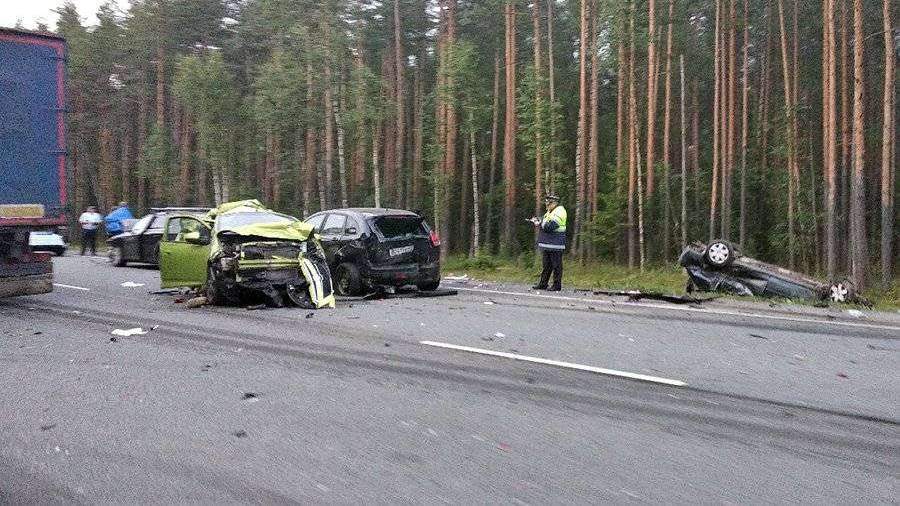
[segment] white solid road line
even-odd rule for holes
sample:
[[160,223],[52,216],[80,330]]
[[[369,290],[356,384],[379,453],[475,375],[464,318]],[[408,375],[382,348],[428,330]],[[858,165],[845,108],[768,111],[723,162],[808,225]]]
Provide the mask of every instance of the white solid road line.
[[686,382],[677,380],[646,375],[584,365],[517,354],[438,342],[432,341],[419,341],[423,345],[493,356],[534,363],[585,371],[600,374],[680,387],[686,386]]
[[[628,306],[660,309],[674,311],[681,311],[697,313],[765,319],[803,323],[811,323],[849,327],[896,331],[900,332],[900,326],[838,321],[788,316],[770,315],[758,313],[747,313],[743,312],[701,308],[634,302],[628,302]],[[599,305],[614,305],[613,301],[555,295],[550,295],[522,292],[517,292],[483,289],[453,286],[455,290],[474,292],[505,295],[581,302]]]
[[83,291],[91,291],[89,290],[91,289],[82,287],[64,284],[58,283],[53,283],[53,286],[64,288],[66,288]]

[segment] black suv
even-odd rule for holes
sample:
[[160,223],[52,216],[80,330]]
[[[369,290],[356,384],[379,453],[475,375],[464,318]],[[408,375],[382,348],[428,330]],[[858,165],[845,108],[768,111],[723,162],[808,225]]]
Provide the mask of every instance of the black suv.
[[382,287],[400,287],[414,284],[421,290],[436,290],[440,282],[440,241],[438,235],[430,229],[423,217],[410,211],[374,208],[350,208],[324,211],[312,215],[304,221],[314,226],[320,237],[333,278],[335,292],[340,295],[360,295]]
[[112,264],[118,267],[124,266],[129,262],[144,263],[158,265],[159,261],[159,245],[163,232],[163,228],[166,217],[171,213],[191,213],[200,216],[208,212],[210,208],[188,207],[170,207],[166,208],[152,208],[150,213],[133,223],[125,232],[112,237],[107,240],[109,248],[109,257]]

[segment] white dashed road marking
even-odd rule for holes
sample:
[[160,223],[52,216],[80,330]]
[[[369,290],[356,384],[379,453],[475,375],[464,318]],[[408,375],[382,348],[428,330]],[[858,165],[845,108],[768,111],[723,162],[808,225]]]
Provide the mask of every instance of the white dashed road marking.
[[64,284],[58,283],[53,283],[53,286],[83,291],[91,291],[89,290],[91,289],[82,287]]
[[597,367],[529,356],[517,354],[438,342],[432,341],[419,341],[423,345],[499,357],[534,363],[591,372],[599,374],[681,387],[686,386],[686,382],[677,380]]

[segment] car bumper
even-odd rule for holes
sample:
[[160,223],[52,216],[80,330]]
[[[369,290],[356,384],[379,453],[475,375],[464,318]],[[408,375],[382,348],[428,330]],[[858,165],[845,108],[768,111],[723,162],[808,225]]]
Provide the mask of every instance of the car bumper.
[[377,266],[367,265],[363,272],[364,281],[373,286],[398,286],[413,285],[421,283],[434,281],[440,279],[440,264],[436,262],[428,264],[405,264],[385,266]]

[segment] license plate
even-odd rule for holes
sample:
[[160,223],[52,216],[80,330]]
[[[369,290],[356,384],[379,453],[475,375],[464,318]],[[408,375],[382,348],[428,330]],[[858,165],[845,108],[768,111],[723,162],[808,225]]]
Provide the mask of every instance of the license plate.
[[392,248],[389,252],[391,257],[402,255],[413,251],[414,247],[410,245],[411,246],[407,246],[396,248]]

